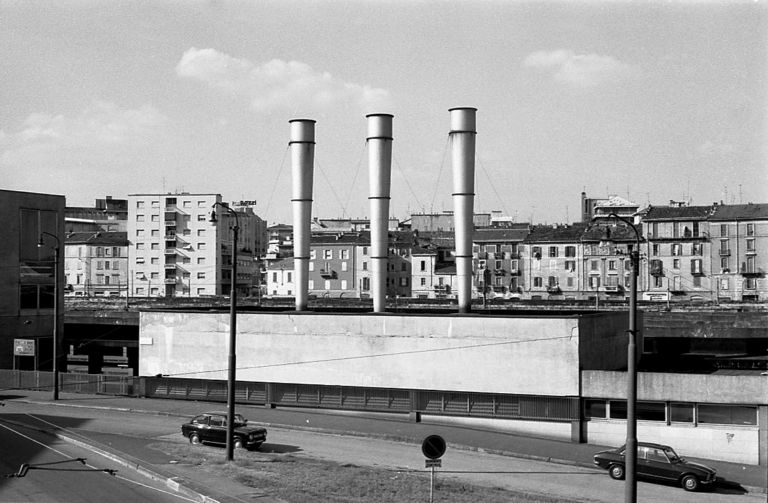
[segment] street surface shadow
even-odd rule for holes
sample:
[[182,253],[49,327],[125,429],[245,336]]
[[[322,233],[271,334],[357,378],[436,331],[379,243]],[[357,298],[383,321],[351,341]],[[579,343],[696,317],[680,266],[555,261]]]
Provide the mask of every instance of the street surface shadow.
[[23,395],[2,394],[1,394],[0,395],[0,402],[6,400],[12,400],[16,399],[25,398],[25,396]]
[[301,452],[302,450],[300,447],[286,444],[265,443],[260,446],[257,452],[268,453],[277,453],[275,454],[292,453]]

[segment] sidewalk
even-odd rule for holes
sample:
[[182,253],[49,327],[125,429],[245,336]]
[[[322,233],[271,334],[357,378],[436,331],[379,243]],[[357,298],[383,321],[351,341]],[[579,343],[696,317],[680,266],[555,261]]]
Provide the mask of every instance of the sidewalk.
[[[592,455],[605,447],[503,433],[427,422],[416,423],[408,420],[407,416],[394,414],[351,413],[315,409],[269,408],[237,404],[238,411],[250,420],[270,426],[385,439],[418,444],[428,435],[435,434],[443,436],[451,449],[463,449],[578,466],[593,467]],[[0,399],[67,407],[101,408],[129,412],[191,417],[205,410],[224,410],[227,404],[180,400],[135,398],[69,393],[61,393],[59,401],[53,402],[49,393],[27,390],[7,390],[0,395]],[[738,484],[751,492],[766,492],[766,467],[700,459],[695,459],[716,469],[719,477],[733,484]],[[155,471],[160,472],[162,468],[152,467]],[[226,498],[217,498],[223,502]]]

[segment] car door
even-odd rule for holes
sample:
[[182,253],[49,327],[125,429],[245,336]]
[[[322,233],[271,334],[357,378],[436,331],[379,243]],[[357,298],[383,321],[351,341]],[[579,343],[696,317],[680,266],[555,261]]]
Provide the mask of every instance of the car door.
[[675,468],[670,462],[666,454],[662,449],[654,447],[646,447],[645,459],[643,461],[645,465],[645,472],[647,472],[647,476],[662,480],[676,480]]
[[211,415],[209,422],[209,430],[208,428],[209,441],[213,442],[222,443],[226,443],[226,422],[223,416],[219,415]]

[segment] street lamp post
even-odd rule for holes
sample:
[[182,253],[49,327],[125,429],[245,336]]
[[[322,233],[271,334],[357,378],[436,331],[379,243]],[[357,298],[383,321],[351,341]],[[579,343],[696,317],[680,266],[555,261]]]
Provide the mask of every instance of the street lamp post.
[[229,336],[227,402],[228,411],[227,426],[226,449],[226,461],[232,461],[234,452],[234,434],[235,400],[236,354],[236,300],[237,292],[236,288],[237,272],[237,247],[239,224],[237,213],[227,206],[217,201],[212,207],[210,222],[217,223],[216,206],[224,208],[229,214],[233,216],[235,224],[231,228],[233,232],[232,255],[231,283],[230,304],[230,332]]
[[626,476],[625,491],[625,503],[637,503],[637,484],[636,477],[637,455],[636,405],[637,387],[637,372],[636,365],[637,351],[636,347],[637,329],[637,285],[639,273],[639,258],[641,238],[634,224],[629,220],[612,212],[609,217],[614,217],[628,225],[635,233],[636,245],[630,252],[631,273],[630,280],[630,305],[628,337],[627,362],[628,383],[627,394],[627,423],[625,453]]
[[54,278],[53,326],[52,336],[53,340],[52,370],[53,376],[53,400],[59,400],[58,352],[59,296],[58,286],[59,282],[59,274],[58,267],[60,259],[61,248],[60,243],[60,239],[54,234],[42,230],[38,242],[38,248],[44,247],[44,235],[54,238],[56,242],[54,249],[55,254],[53,274]]

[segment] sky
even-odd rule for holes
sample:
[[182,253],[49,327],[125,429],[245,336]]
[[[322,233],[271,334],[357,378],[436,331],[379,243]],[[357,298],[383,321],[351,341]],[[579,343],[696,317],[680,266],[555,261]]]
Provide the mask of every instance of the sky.
[[580,220],[580,197],[620,196],[642,205],[688,200],[693,204],[768,202],[768,2],[650,2],[593,1],[553,2],[397,0],[121,1],[0,1],[0,188],[65,195],[68,206],[92,206],[97,198],[168,192],[219,193],[224,201],[257,200],[255,212],[271,224],[292,222],[289,120],[299,118],[316,119],[313,216],[323,218],[366,218],[369,213],[366,113],[388,113],[394,115],[391,215],[404,220],[412,213],[453,210],[449,108],[477,107],[475,212],[498,210],[520,222],[566,223]]

